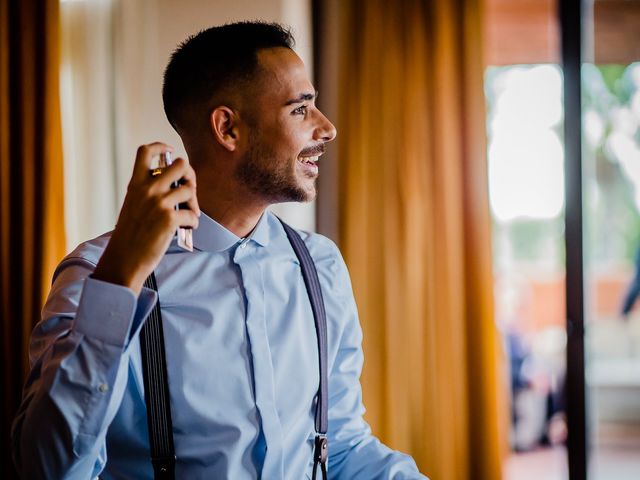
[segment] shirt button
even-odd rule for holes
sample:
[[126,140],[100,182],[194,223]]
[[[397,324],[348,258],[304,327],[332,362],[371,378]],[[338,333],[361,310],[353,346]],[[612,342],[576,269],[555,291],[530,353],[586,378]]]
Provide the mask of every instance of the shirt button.
[[246,242],[245,242],[241,244],[240,247],[241,249],[245,249],[247,244]]
[[105,393],[109,390],[109,386],[105,383],[103,383],[99,385],[98,389],[101,393]]

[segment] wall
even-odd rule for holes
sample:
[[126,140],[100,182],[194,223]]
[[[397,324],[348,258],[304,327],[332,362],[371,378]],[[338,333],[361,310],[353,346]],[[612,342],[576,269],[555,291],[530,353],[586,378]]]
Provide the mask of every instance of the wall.
[[[558,10],[559,0],[484,0],[485,54],[485,64],[490,65],[501,65],[539,63],[560,63],[560,47]],[[585,3],[584,39],[586,60],[601,64],[627,64],[640,60],[640,2],[632,0],[590,0]]]

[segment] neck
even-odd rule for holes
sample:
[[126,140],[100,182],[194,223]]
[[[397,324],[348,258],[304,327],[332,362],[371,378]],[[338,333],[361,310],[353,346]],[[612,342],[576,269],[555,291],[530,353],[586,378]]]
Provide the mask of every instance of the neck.
[[245,199],[217,198],[208,197],[205,199],[198,195],[199,204],[201,208],[207,215],[233,233],[239,237],[243,238],[249,235],[253,230],[257,224],[265,210],[267,205],[262,206],[246,204]]
[[198,187],[198,202],[202,211],[217,222],[239,237],[246,237],[254,229],[269,203],[250,192],[242,185],[235,181],[231,172],[224,172],[209,168],[203,168],[196,171]]

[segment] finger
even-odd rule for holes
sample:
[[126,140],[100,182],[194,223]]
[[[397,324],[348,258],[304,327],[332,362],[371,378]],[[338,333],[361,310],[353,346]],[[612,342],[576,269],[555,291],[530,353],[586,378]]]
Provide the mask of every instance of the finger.
[[191,228],[196,229],[199,224],[199,220],[197,216],[193,211],[189,210],[176,210],[175,215],[176,228],[178,227]]
[[194,169],[189,165],[186,173],[182,180],[184,180],[183,185],[193,188],[193,195],[187,202],[188,208],[195,212],[198,217],[202,214],[201,213],[197,197],[196,176]]
[[181,185],[178,187],[173,189],[164,196],[167,205],[173,206],[179,204],[181,208],[187,208],[191,210],[199,217],[201,216],[200,208],[198,203],[196,189],[190,185]]
[[196,186],[196,174],[192,166],[187,162],[187,168],[185,173],[182,178],[181,183]]
[[189,186],[183,185],[176,188],[169,190],[163,197],[163,203],[170,208],[182,203],[189,202],[195,195],[195,189]]
[[186,203],[188,208],[191,210],[199,217],[201,216],[201,213],[197,198],[197,194],[194,190],[194,194]]
[[148,178],[152,163],[152,159],[164,152],[169,151],[173,151],[173,147],[167,144],[160,142],[155,142],[149,144],[143,145],[138,148],[134,165],[132,179],[142,180]]
[[167,168],[163,169],[162,174],[157,176],[155,180],[158,189],[162,191],[167,190],[173,186],[173,184],[179,181],[183,184],[191,182],[195,182],[195,176],[187,160],[180,157],[175,159],[173,163]]
[[[185,200],[180,200],[179,203],[186,203],[189,209],[195,212],[198,217],[201,215],[200,209],[196,194],[196,173],[186,159],[179,158],[175,160],[179,164],[170,170],[168,169],[159,177],[165,177],[160,180],[160,178],[156,179],[158,189],[167,191],[167,189],[176,190],[173,186],[177,181],[181,188],[189,188],[193,190],[193,193],[191,197]],[[182,171],[183,173],[182,177],[178,177]]]

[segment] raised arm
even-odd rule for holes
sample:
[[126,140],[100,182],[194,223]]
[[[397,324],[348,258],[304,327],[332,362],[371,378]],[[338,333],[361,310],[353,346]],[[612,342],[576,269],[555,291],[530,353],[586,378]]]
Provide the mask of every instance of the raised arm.
[[[13,425],[12,446],[14,459],[22,478],[94,478],[103,468],[106,460],[105,439],[107,429],[118,411],[127,382],[129,355],[143,322],[156,300],[156,293],[142,288],[145,279],[161,260],[178,226],[197,227],[199,210],[195,196],[195,174],[186,161],[178,159],[158,177],[150,177],[151,158],[170,147],[160,143],[139,147],[134,170],[116,228],[110,239],[103,237],[86,244],[64,260],[57,269],[51,291],[42,313],[42,319],[33,332],[30,348],[31,371],[23,393],[23,400]],[[174,206],[185,201],[191,210],[175,210]],[[172,189],[171,184],[179,180],[184,184],[180,188]]]
[[22,478],[93,478],[103,469],[106,458],[104,444],[107,429],[118,409],[126,386],[130,345],[137,336],[142,322],[155,301],[155,292],[145,290],[139,298],[128,288],[88,278],[93,267],[89,261],[71,258],[62,264],[43,311],[43,319],[33,332],[30,348],[31,371],[23,393],[23,400],[14,423],[12,434],[14,459]]

